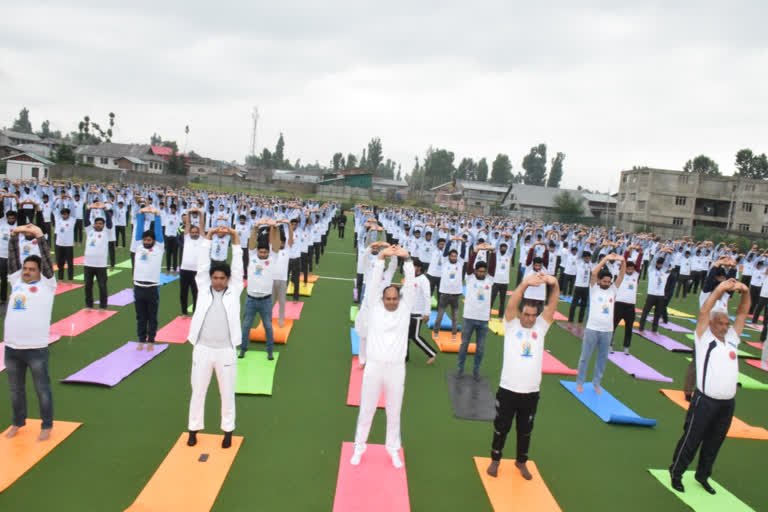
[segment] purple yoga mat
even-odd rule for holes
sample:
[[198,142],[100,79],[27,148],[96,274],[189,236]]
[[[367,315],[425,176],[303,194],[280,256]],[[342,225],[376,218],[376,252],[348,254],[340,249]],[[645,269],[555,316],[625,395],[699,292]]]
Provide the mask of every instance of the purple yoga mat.
[[[693,331],[684,327],[668,322],[664,322],[660,320],[658,325],[663,328],[679,333],[683,333],[688,334],[693,332]],[[653,322],[653,318],[654,317],[650,316],[647,318],[647,322]]]
[[137,350],[137,342],[131,341],[104,357],[94,362],[72,375],[61,381],[64,382],[71,382],[95,384],[112,387],[168,348],[168,344],[155,344],[153,351]]
[[[133,303],[135,299],[134,298],[134,292],[132,288],[127,288],[108,297],[108,306],[125,306]],[[99,301],[95,301],[95,303],[99,304]]]
[[663,375],[639,359],[632,355],[621,352],[614,352],[607,357],[615,364],[627,373],[638,379],[665,382],[673,382],[673,379]]
[[634,328],[632,332],[670,351],[685,352],[692,352],[693,349],[666,336],[661,334],[655,333],[651,331],[640,331]]

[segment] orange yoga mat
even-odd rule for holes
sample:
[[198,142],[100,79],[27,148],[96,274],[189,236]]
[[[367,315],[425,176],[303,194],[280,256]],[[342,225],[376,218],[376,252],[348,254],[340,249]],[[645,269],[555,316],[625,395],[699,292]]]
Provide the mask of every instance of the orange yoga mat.
[[[737,418],[733,417],[727,436],[733,438],[753,439],[762,440],[768,440],[768,432],[765,428],[752,426]],[[679,406],[687,410],[690,404],[685,400],[683,391],[676,390],[660,389],[661,394],[662,393]]]
[[[639,323],[640,322],[636,321],[632,323],[634,328],[639,328]],[[623,319],[621,319],[618,325],[620,326],[624,326],[625,324],[624,320]]]
[[[314,283],[318,280],[319,276],[314,274],[309,274],[309,276],[307,280],[308,283]],[[300,283],[305,281],[304,280],[304,274],[300,272]]]
[[0,484],[0,493],[6,489],[78,428],[82,424],[77,422],[55,421],[49,440],[41,442],[37,441],[41,425],[41,420],[27,419],[25,426],[20,429],[16,436],[10,439],[5,439],[5,434],[10,428],[6,429],[0,436]]
[[[441,352],[458,352],[461,344],[461,333],[457,333],[456,341],[453,341],[451,331],[440,331],[436,338],[432,332],[432,338],[437,345]],[[476,350],[476,345],[474,342],[470,342],[467,351],[469,353],[474,354]]]
[[[284,327],[280,328],[276,320],[272,322],[273,332],[273,339],[274,343],[282,344],[287,343],[289,334],[290,334],[293,324],[293,320],[284,319]],[[266,333],[262,322],[260,322],[257,328],[251,328],[249,336],[249,341],[266,342]]]
[[[131,512],[168,512],[173,511],[196,512],[210,511],[232,464],[243,442],[243,436],[232,436],[232,447],[225,449],[221,448],[222,435],[197,434],[197,444],[193,447],[186,446],[187,434],[183,433],[134,502],[126,511]],[[200,460],[203,455],[207,455],[207,461]]]
[[524,479],[512,459],[501,459],[497,477],[492,477],[485,472],[492,459],[481,457],[474,457],[474,461],[480,477],[493,508],[497,512],[513,510],[547,511],[558,512],[562,510],[550,492],[542,478],[535,463],[531,460],[527,460],[527,466],[533,478],[529,481]]

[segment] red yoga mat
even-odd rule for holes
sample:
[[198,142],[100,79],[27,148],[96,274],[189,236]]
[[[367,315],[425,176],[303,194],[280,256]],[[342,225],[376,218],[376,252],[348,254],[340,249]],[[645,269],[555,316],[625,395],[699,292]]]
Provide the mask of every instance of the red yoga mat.
[[[299,320],[303,307],[304,303],[300,302],[286,301],[285,306],[285,313],[284,319],[293,320]],[[279,318],[279,303],[275,303],[273,307],[272,316],[275,319]]]
[[[364,370],[359,369],[359,360],[357,356],[353,356],[348,389],[347,401],[347,405],[358,406],[359,408],[363,374]],[[377,404],[377,408],[385,408],[385,395],[383,389],[382,391]]]
[[56,290],[54,295],[58,295],[75,289],[83,287],[85,285],[79,284],[58,282]]
[[159,330],[156,335],[155,341],[159,342],[184,344],[187,341],[191,322],[191,317],[178,316]]
[[[398,469],[392,465],[391,458],[383,445],[369,443],[358,467],[349,464],[354,450],[353,443],[343,442],[334,502],[333,512],[410,512],[407,477],[405,465]],[[404,464],[403,452],[401,448],[400,457]]]
[[76,336],[84,332],[106,320],[117,313],[116,311],[102,310],[104,309],[94,310],[83,309],[51,325],[50,334],[57,334],[61,336]]
[[572,369],[567,366],[548,352],[544,350],[543,354],[542,369],[542,373],[547,374],[552,374],[569,375],[574,376],[578,374],[577,370]]

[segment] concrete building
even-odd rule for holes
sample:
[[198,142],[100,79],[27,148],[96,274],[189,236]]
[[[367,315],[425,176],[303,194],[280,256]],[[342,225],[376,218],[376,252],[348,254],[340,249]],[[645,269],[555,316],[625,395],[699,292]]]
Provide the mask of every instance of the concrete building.
[[696,226],[706,226],[724,230],[768,234],[768,182],[730,176],[714,176],[670,170],[640,168],[621,172],[617,209],[618,223],[626,229],[638,230],[645,228],[670,236],[691,235]]
[[509,187],[505,185],[497,185],[484,182],[461,180],[454,182],[448,182],[429,189],[435,194],[435,203],[440,207],[465,211],[475,215],[489,215],[492,209],[500,204]]
[[146,172],[154,174],[161,174],[165,172],[168,166],[166,159],[162,156],[154,154],[150,145],[144,144],[101,143],[96,145],[87,145],[79,146],[75,151],[76,158],[80,163],[92,165],[96,167],[117,171],[122,170],[119,162],[122,157],[132,157],[140,160],[146,164]]
[[6,165],[5,177],[11,181],[20,180],[36,179],[47,180],[49,177],[49,167],[55,163],[43,157],[30,152],[24,152],[18,154],[6,157],[2,159]]

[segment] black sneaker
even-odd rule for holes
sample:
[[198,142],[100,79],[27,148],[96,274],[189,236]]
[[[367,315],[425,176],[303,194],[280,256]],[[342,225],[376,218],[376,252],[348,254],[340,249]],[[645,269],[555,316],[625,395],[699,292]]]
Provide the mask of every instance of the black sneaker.
[[709,494],[713,495],[716,494],[716,490],[708,483],[708,479],[706,478],[700,478],[697,476],[695,478]]
[[238,358],[244,358],[246,351],[246,349],[243,349],[241,348],[238,355]]

